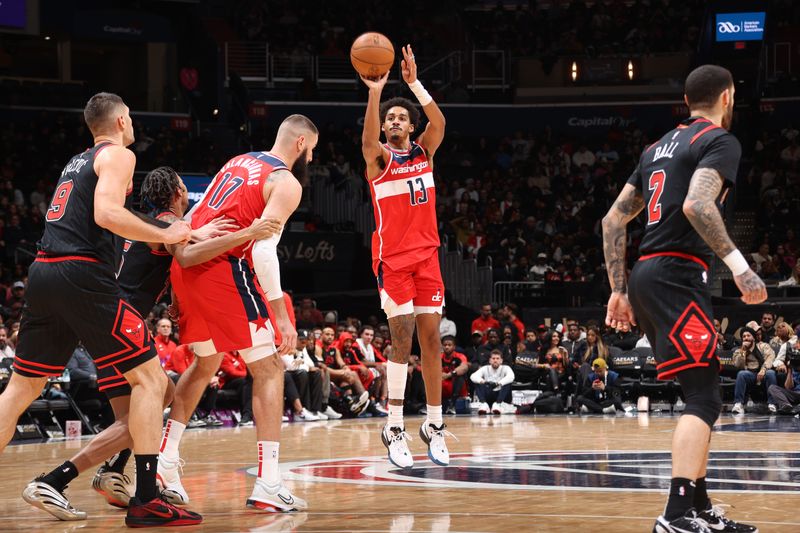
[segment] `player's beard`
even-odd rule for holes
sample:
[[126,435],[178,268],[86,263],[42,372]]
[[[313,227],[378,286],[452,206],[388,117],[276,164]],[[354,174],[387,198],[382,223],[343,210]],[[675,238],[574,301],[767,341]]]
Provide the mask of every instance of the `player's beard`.
[[732,127],[733,105],[732,101],[726,108],[722,118],[721,124],[724,129],[728,130]]
[[308,148],[305,148],[299,155],[295,162],[293,164],[291,170],[296,179],[301,180],[306,179],[308,171],[308,163],[307,158],[308,152]]

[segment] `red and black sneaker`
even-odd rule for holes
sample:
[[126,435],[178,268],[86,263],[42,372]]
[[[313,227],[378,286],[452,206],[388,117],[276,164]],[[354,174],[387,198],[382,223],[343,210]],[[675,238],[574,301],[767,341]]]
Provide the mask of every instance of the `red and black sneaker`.
[[148,502],[144,503],[140,502],[137,498],[131,498],[129,505],[125,522],[128,527],[138,528],[143,527],[164,527],[196,525],[201,523],[203,519],[200,514],[180,508],[166,502],[160,498],[156,498]]

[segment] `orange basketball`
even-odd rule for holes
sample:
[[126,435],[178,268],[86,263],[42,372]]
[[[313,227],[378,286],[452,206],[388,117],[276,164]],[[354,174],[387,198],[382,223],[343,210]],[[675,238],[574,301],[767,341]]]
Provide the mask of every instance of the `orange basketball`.
[[367,32],[356,38],[351,47],[350,56],[351,62],[357,72],[363,76],[371,78],[377,78],[382,76],[391,69],[395,59],[395,54],[393,46],[389,39],[382,34],[375,32]]

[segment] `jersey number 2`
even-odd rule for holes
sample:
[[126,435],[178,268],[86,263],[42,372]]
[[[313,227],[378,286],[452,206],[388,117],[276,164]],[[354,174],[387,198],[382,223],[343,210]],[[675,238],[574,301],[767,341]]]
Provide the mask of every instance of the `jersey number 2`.
[[72,180],[68,180],[59,185],[55,191],[49,208],[46,214],[46,220],[49,222],[54,222],[60,220],[63,216],[74,184]]
[[[423,179],[424,178],[419,177],[419,178],[409,180],[406,182],[409,188],[411,205],[414,206],[420,204],[427,203],[428,199],[428,196]],[[415,183],[419,188],[420,189],[415,189]],[[419,198],[417,198],[419,191],[421,194]]]
[[662,214],[661,197],[663,193],[666,177],[664,170],[657,170],[652,173],[649,179],[648,189],[652,192],[648,205],[648,225],[655,224],[661,221]]
[[218,210],[229,196],[244,183],[244,179],[240,177],[232,177],[232,173],[229,172],[224,174],[220,183],[214,190],[208,203],[208,206],[213,209]]

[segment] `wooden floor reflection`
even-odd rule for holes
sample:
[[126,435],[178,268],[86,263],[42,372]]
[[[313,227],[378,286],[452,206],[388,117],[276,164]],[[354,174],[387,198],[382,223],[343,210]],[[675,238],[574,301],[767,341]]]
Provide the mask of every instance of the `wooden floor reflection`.
[[[583,417],[571,416],[528,417],[505,415],[492,417],[451,417],[446,421],[458,440],[449,441],[454,463],[448,468],[437,467],[428,461],[419,437],[410,442],[413,453],[418,454],[416,469],[405,472],[389,467],[378,433],[382,421],[373,419],[285,424],[281,454],[288,483],[311,504],[310,512],[290,515],[263,515],[243,508],[254,479],[249,471],[255,464],[254,429],[189,430],[185,435],[181,453],[186,460],[184,483],[192,499],[191,508],[204,514],[204,525],[181,530],[213,531],[382,532],[563,532],[587,531],[650,532],[655,517],[662,511],[669,474],[668,450],[676,418],[652,416]],[[735,519],[757,523],[762,533],[800,531],[800,438],[800,419],[773,417],[734,418],[724,416],[714,435],[710,486],[717,501],[732,506],[728,511]],[[88,521],[60,522],[24,503],[19,495],[28,480],[71,456],[86,440],[10,446],[0,459],[6,481],[0,485],[0,531],[122,531],[124,512],[109,507],[90,487],[92,473],[85,473],[71,484],[68,495],[75,506],[90,513]],[[415,438],[419,419],[407,420],[408,432]]]

